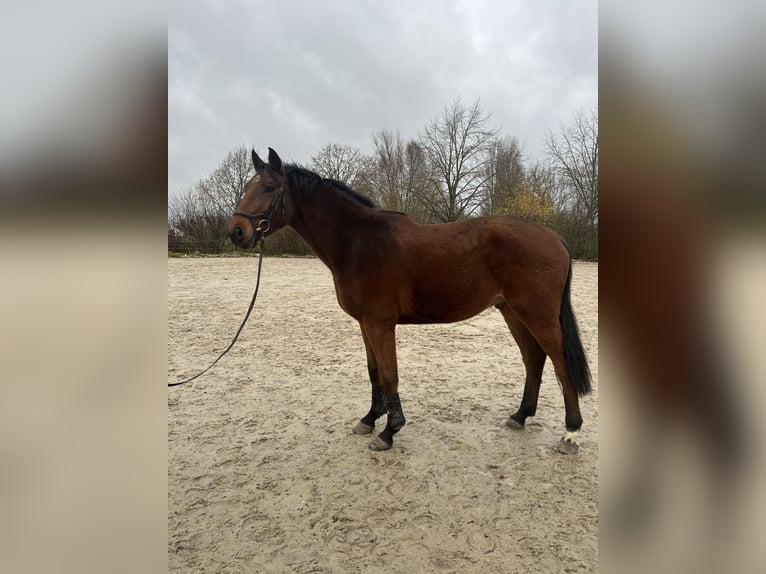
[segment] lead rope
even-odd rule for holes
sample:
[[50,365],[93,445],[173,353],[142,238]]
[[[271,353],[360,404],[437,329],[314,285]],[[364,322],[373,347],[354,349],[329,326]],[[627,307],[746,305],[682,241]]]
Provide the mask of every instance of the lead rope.
[[232,348],[240,334],[246,323],[254,306],[258,292],[260,282],[262,262],[264,251],[264,238],[262,233],[259,248],[259,256],[257,278],[255,289],[249,307],[243,320],[230,344],[215,360],[211,365],[196,375],[188,379],[173,383],[169,383],[167,387],[172,387],[184,384],[192,381],[203,375],[209,370]]

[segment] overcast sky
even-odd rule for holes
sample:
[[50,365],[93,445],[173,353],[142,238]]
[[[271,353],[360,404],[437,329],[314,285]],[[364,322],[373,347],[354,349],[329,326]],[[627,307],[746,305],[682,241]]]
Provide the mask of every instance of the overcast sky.
[[385,129],[397,130],[406,138],[414,137],[457,96],[470,105],[477,97],[503,135],[518,137],[530,157],[543,156],[545,133],[568,121],[577,109],[597,107],[597,1],[523,0],[432,0],[378,2],[361,0],[200,1],[192,3],[170,0],[168,36],[169,89],[168,176],[169,194],[179,193],[215,168],[229,150],[239,145],[253,147],[263,155],[270,145],[286,160],[306,163],[323,145],[334,142],[372,151],[372,133]]

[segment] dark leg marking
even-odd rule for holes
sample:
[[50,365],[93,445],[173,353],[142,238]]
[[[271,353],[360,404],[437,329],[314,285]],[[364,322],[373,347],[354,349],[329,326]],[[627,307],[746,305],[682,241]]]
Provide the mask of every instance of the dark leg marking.
[[353,434],[369,434],[374,428],[376,420],[387,412],[382,388],[378,385],[372,385],[372,397],[370,411],[364,416],[353,430]]
[[407,423],[401,407],[400,399],[398,393],[394,393],[392,396],[385,400],[385,402],[388,412],[388,417],[386,426],[382,432],[372,441],[367,446],[372,450],[379,451],[391,448],[393,441],[393,436]]

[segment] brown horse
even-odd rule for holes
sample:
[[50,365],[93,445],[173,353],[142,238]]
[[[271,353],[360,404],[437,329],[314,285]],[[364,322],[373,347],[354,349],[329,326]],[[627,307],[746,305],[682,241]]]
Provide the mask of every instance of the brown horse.
[[378,418],[387,413],[387,426],[368,446],[375,451],[391,448],[394,434],[406,424],[398,392],[395,325],[454,322],[467,319],[494,305],[502,314],[521,351],[526,370],[525,392],[519,408],[506,422],[511,428],[522,429],[527,417],[535,415],[545,356],[551,358],[564,395],[566,433],[558,447],[565,452],[577,452],[582,421],[578,397],[591,391],[590,373],[570,301],[571,257],[561,238],[545,227],[512,217],[479,217],[452,223],[427,225],[417,224],[404,214],[377,209],[371,201],[338,181],[323,178],[303,167],[283,163],[270,147],[267,164],[251,152],[256,174],[245,186],[244,195],[229,223],[229,234],[235,246],[250,248],[263,235],[290,225],[332,271],[338,301],[343,310],[359,321],[365,345],[372,392],[371,408],[352,431],[356,434],[369,434]]

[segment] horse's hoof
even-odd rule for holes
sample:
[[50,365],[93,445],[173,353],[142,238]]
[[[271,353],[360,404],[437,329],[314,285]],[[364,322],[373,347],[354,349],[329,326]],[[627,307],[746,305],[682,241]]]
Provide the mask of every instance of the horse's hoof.
[[371,433],[375,427],[366,424],[360,421],[357,424],[352,431],[352,434],[359,435],[365,435]]
[[525,426],[514,419],[510,417],[507,420],[505,425],[514,430],[522,430]]
[[378,435],[374,440],[368,443],[368,449],[375,451],[381,451],[390,449],[392,445],[387,443],[382,439]]
[[559,453],[564,454],[577,454],[579,451],[579,444],[570,439],[565,437],[560,440],[556,448]]

